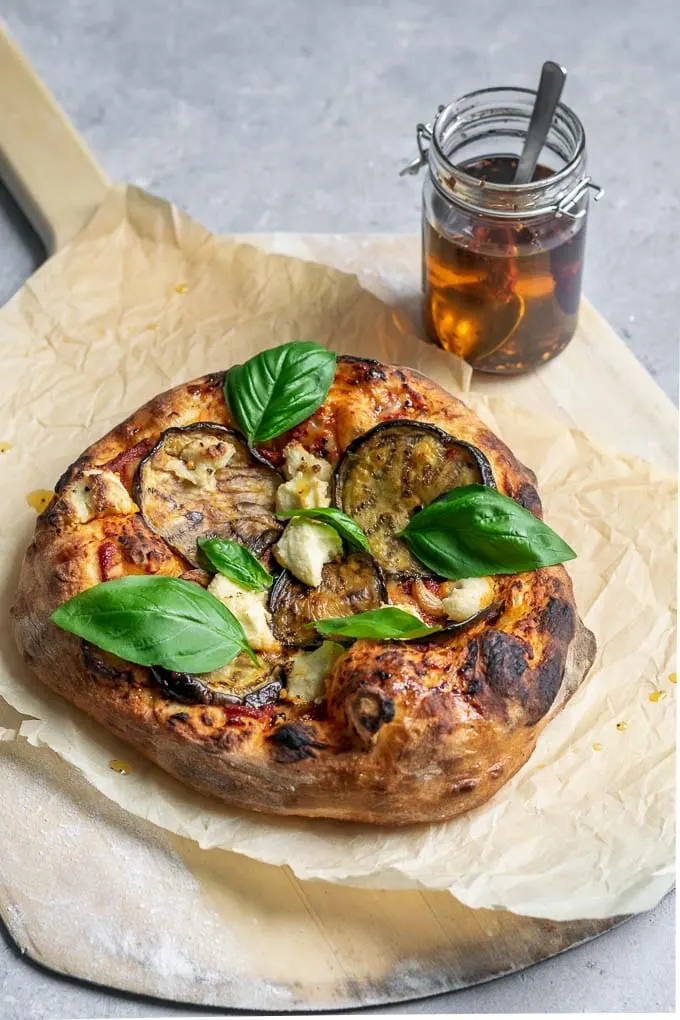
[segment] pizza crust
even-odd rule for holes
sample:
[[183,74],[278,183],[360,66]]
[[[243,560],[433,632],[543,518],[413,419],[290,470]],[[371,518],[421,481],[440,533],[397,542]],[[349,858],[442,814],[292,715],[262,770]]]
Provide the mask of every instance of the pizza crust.
[[[531,756],[541,729],[582,682],[594,659],[595,640],[578,618],[570,578],[562,565],[495,579],[496,595],[492,610],[466,628],[419,643],[357,641],[334,662],[321,703],[285,697],[265,705],[189,704],[167,697],[150,670],[112,659],[50,623],[50,615],[62,602],[95,583],[132,572],[185,576],[191,565],[148,526],[133,499],[136,468],[166,429],[205,422],[233,428],[222,394],[223,374],[217,372],[159,395],[86,451],[61,477],[52,503],[38,519],[35,536],[25,556],[12,615],[15,638],[26,663],[41,680],[191,788],[239,808],[392,825],[445,820],[485,803]],[[260,448],[258,455],[279,471],[285,445],[292,440],[335,466],[350,443],[380,422],[402,418],[431,423],[479,449],[489,460],[497,488],[541,516],[534,476],[466,405],[417,372],[354,358],[339,358],[335,382],[322,408],[294,430]],[[96,479],[96,499],[84,500],[84,478]]]

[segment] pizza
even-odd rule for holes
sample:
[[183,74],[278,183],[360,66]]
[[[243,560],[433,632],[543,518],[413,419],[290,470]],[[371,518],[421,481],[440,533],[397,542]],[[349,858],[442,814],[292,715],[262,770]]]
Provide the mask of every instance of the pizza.
[[[239,809],[398,826],[449,819],[487,802],[531,756],[542,728],[583,680],[594,657],[594,639],[579,619],[564,554],[536,552],[536,541],[561,542],[544,523],[535,477],[465,404],[416,371],[325,351],[321,372],[306,345],[292,344],[268,353],[295,350],[286,385],[275,375],[283,364],[260,355],[228,372],[210,374],[158,395],[84,452],[61,476],[25,556],[12,613],[14,636],[24,660],[38,678],[187,786]],[[262,406],[257,387],[279,387]],[[519,525],[498,531],[498,515]]]

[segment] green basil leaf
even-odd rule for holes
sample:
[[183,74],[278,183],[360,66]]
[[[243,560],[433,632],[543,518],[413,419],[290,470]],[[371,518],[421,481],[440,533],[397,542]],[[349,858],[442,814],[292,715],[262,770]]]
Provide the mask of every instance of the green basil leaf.
[[221,574],[245,588],[252,590],[261,591],[270,587],[273,582],[273,578],[255,556],[244,546],[237,542],[227,539],[214,537],[198,540],[198,545],[201,551],[214,569]]
[[471,485],[451,490],[414,515],[399,535],[404,538],[413,554],[426,566],[441,576],[454,580],[469,577],[522,572],[560,563],[575,558],[576,554],[552,529],[512,499],[487,486]]
[[351,616],[325,619],[315,621],[315,628],[326,637],[341,637],[386,640],[408,640],[423,637],[441,631],[439,627],[430,627],[410,613],[397,607],[390,606],[364,612]]
[[241,624],[219,600],[198,585],[176,578],[135,575],[100,583],[78,594],[59,607],[51,616],[52,621],[60,627],[126,660],[145,666],[160,666],[173,671],[196,673],[208,672],[227,664],[244,651],[257,661],[248,644]]
[[331,526],[346,543],[351,548],[366,551],[370,551],[369,543],[364,533],[354,520],[337,508],[331,507],[319,507],[315,508],[295,509],[277,512],[277,516],[281,518],[290,518],[297,517],[306,518],[325,523]]
[[336,361],[336,354],[313,342],[294,342],[266,350],[228,371],[225,381],[225,398],[231,414],[251,445],[274,438],[294,427],[307,418],[323,404],[334,378]]

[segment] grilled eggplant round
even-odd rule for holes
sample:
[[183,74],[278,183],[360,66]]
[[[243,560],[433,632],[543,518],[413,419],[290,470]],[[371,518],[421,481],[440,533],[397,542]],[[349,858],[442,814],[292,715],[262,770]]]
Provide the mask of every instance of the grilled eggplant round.
[[[541,509],[534,477],[464,404],[416,372],[361,359],[339,358],[334,382],[323,406],[300,425],[253,455],[235,430],[224,400],[222,372],[162,393],[90,448],[65,472],[27,550],[12,614],[16,643],[33,673],[188,786],[240,809],[395,825],[447,819],[486,802],[530,757],[540,730],[584,677],[594,652],[593,638],[577,618],[570,578],[562,566],[494,578],[494,601],[489,610],[429,641],[356,641],[340,655],[305,650],[315,616],[361,611],[385,600],[384,567],[387,589],[407,600],[414,584],[426,606],[437,579],[416,577],[408,587],[403,571],[419,571],[393,535],[415,509],[447,489],[472,481],[492,484],[540,517]],[[271,596],[272,624],[282,645],[280,653],[258,653],[259,667],[237,661],[225,670],[197,677],[153,671],[99,652],[50,622],[55,607],[97,582],[135,573],[182,577],[205,585],[206,574],[194,570],[197,538],[214,534],[235,538],[260,556],[282,528],[273,513],[282,452],[292,440],[337,469],[337,504],[369,531],[373,558],[357,553],[325,569],[323,588],[311,590],[283,573]],[[321,702],[286,695],[284,677],[295,667],[297,689],[320,690],[315,668],[331,663]]]
[[149,526],[192,564],[199,565],[197,540],[217,536],[240,542],[258,557],[276,541],[283,528],[274,515],[276,489],[283,480],[271,467],[252,456],[246,444],[237,433],[218,424],[203,422],[180,428],[167,429],[152,450],[140,463],[134,487],[134,496]]
[[225,705],[229,706],[242,705],[255,708],[276,702],[282,687],[283,668],[280,660],[261,655],[256,665],[247,655],[242,654],[235,660],[218,670],[199,676],[171,671],[158,667],[151,667],[152,676],[166,697],[188,704]]
[[314,621],[335,617],[348,616],[378,608],[388,600],[382,571],[369,554],[356,552],[339,561],[326,564],[322,571],[322,584],[314,589],[299,581],[286,570],[281,573],[272,588],[270,598],[273,629],[276,638],[286,647],[316,648],[323,641],[314,627]]
[[380,423],[349,445],[337,469],[335,489],[336,504],[359,524],[367,536],[373,555],[383,568],[391,574],[428,574],[427,570],[410,552],[405,542],[394,535],[406,526],[413,514],[450,489],[475,483],[494,486],[493,473],[489,462],[482,452],[471,444],[455,438],[442,429],[431,424],[402,420]]

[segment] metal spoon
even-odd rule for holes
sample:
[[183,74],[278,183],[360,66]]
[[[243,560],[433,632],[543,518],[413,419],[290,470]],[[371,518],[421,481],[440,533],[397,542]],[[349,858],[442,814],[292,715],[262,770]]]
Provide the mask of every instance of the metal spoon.
[[565,68],[552,61],[546,61],[543,65],[535,102],[522,153],[519,159],[513,183],[516,185],[529,183],[532,179],[540,154],[552,123],[554,114],[562,93],[567,73]]

